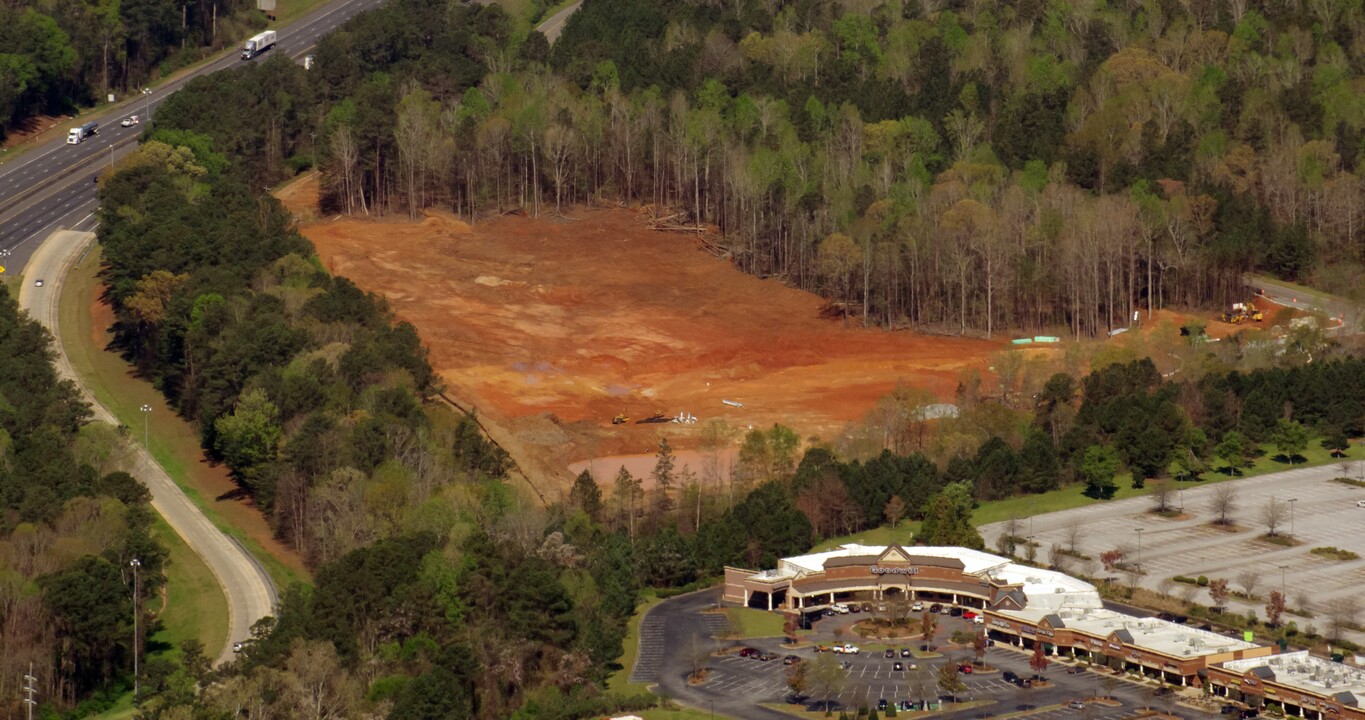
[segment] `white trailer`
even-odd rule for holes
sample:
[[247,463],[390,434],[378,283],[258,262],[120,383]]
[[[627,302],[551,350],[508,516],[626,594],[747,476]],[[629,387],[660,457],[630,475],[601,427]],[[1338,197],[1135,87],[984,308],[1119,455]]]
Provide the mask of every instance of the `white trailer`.
[[241,60],[249,60],[261,54],[275,45],[277,38],[276,32],[272,30],[267,30],[251,37],[245,42],[241,55]]

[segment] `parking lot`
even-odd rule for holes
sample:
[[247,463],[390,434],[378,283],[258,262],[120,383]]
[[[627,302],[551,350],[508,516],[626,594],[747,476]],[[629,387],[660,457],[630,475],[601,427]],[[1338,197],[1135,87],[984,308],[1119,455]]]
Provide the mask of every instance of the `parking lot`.
[[[1216,516],[1210,507],[1215,484],[1200,485],[1172,495],[1172,505],[1184,508],[1184,517],[1166,519],[1151,512],[1153,501],[1148,497],[1111,501],[1019,520],[1019,534],[1029,536],[1040,545],[1039,560],[1046,560],[1050,545],[1068,546],[1069,527],[1080,526],[1081,536],[1077,550],[1093,558],[1110,549],[1123,549],[1132,562],[1141,561],[1141,586],[1156,590],[1163,579],[1179,575],[1227,579],[1231,587],[1241,591],[1239,576],[1248,571],[1260,575],[1254,593],[1262,596],[1283,586],[1293,608],[1306,603],[1317,611],[1334,598],[1354,594],[1365,582],[1365,559],[1342,562],[1311,554],[1312,548],[1329,546],[1352,551],[1365,558],[1365,533],[1359,532],[1365,513],[1356,503],[1365,498],[1365,489],[1331,481],[1344,474],[1340,463],[1312,468],[1300,468],[1231,482],[1239,493],[1232,519],[1241,528],[1233,533],[1210,526]],[[1261,539],[1267,531],[1261,516],[1272,498],[1289,506],[1278,534],[1293,534],[1299,545],[1287,548]],[[1006,523],[994,523],[980,528],[988,546],[993,548]],[[1354,461],[1347,472],[1357,477],[1365,467]],[[1202,589],[1194,600],[1206,605],[1212,601]],[[1242,613],[1265,605],[1261,602],[1237,607]],[[1311,587],[1311,596],[1298,597]]]

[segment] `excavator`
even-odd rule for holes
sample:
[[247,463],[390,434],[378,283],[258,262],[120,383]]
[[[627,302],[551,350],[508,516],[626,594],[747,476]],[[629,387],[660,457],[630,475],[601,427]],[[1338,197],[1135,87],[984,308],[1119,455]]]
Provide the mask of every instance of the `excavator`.
[[613,425],[621,425],[626,424],[630,422],[630,417],[623,412],[613,417],[612,422]]
[[1230,312],[1224,312],[1219,315],[1219,320],[1223,322],[1234,324],[1240,324],[1247,321],[1263,322],[1263,313],[1251,302],[1245,303],[1234,303]]

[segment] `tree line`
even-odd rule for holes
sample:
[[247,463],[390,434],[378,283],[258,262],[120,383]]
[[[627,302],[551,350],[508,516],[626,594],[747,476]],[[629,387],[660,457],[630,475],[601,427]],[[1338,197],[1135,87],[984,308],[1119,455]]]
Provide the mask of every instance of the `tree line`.
[[[597,0],[575,15],[551,53],[538,33],[519,39],[496,7],[446,8],[430,0],[405,0],[355,18],[320,43],[312,74],[284,64],[199,80],[158,114],[165,128],[197,127],[271,178],[314,163],[322,170],[324,210],[362,214],[409,213],[439,206],[472,216],[515,207],[537,215],[600,200],[648,205],[681,224],[718,228],[737,268],[825,294],[843,312],[871,325],[932,325],[964,333],[1059,327],[1082,336],[1127,326],[1135,313],[1168,306],[1209,306],[1242,300],[1241,274],[1260,269],[1349,291],[1365,257],[1365,205],[1358,162],[1365,105],[1348,87],[1362,73],[1345,43],[1361,14],[1353,5],[1322,16],[1305,7],[1252,2],[1236,12],[1149,1],[1129,9],[895,2],[856,13],[824,1],[791,8]],[[226,101],[250,109],[261,124],[232,123],[215,110]]]
[[74,113],[78,108],[103,102],[107,94],[132,95],[151,80],[201,58],[264,26],[266,19],[249,0],[124,0],[117,2],[108,0],[84,3],[19,2],[0,5],[0,140],[8,130],[20,127],[37,115]]
[[[44,708],[68,708],[93,695],[101,698],[95,705],[107,704],[127,687],[136,642],[143,644],[160,629],[155,608],[165,580],[166,549],[149,534],[154,515],[146,487],[122,469],[128,462],[127,430],[89,422],[92,414],[72,382],[60,380],[53,365],[52,338],[40,324],[24,315],[7,289],[0,288],[0,648],[0,713],[22,716],[21,678],[31,673],[37,699]],[[136,584],[129,562],[140,561]],[[140,625],[134,634],[135,592]]]

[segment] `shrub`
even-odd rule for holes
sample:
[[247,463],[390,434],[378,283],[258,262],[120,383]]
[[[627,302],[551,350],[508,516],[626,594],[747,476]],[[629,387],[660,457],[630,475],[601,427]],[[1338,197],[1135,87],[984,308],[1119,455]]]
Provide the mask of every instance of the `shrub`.
[[1209,580],[1205,575],[1200,575],[1197,579],[1197,585],[1200,587],[1207,587],[1209,584]]
[[1177,575],[1172,578],[1174,582],[1178,583],[1189,584],[1196,584],[1196,580],[1187,576]]

